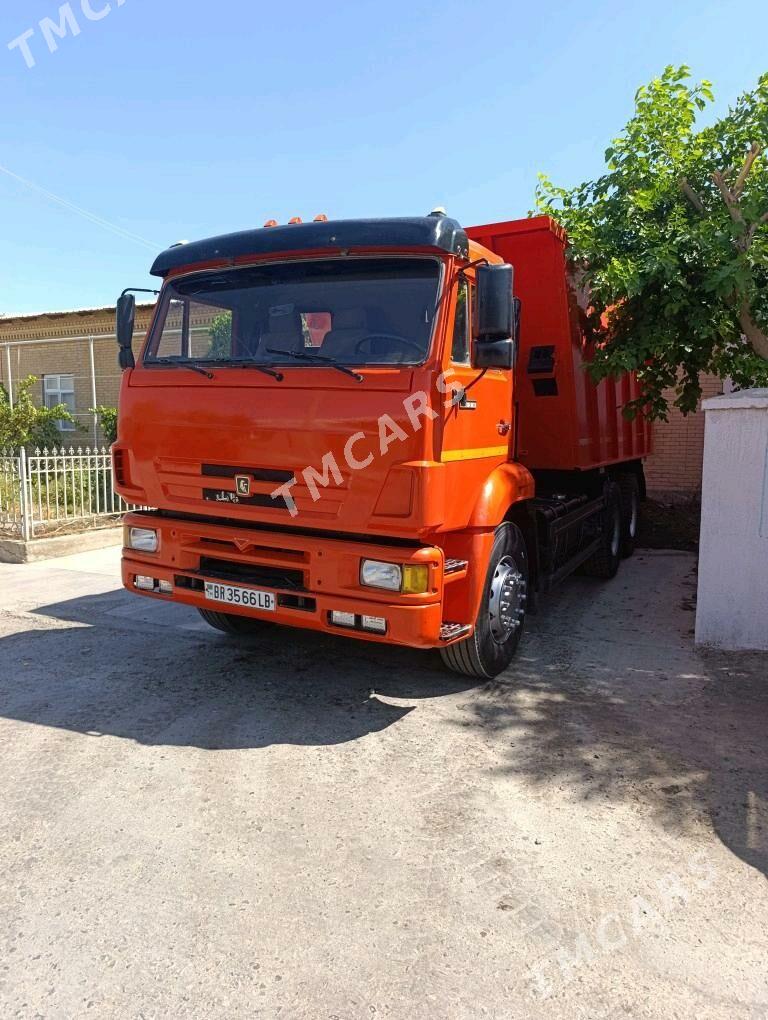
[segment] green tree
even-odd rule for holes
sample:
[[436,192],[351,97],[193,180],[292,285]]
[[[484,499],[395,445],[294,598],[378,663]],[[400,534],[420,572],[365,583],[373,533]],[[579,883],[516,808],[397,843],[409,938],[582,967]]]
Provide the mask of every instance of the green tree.
[[7,392],[4,386],[0,385],[0,449],[17,449],[23,446],[56,448],[62,444],[62,437],[56,422],[63,421],[75,422],[65,404],[59,404],[51,408],[39,407],[34,404],[31,391],[38,379],[34,376],[29,376],[18,383],[15,394],[13,407],[11,407]]
[[232,330],[232,313],[226,310],[214,318],[209,327],[210,343],[206,358],[229,359],[231,350]]
[[697,116],[713,99],[710,82],[691,83],[688,67],[670,68],[636,93],[634,117],[606,151],[604,176],[569,189],[557,187],[541,174],[536,206],[566,227],[575,274],[590,302],[589,323],[595,342],[591,371],[596,379],[637,369],[644,396],[626,409],[630,415],[644,406],[653,418],[666,418],[668,406],[662,390],[674,388],[674,404],[686,414],[697,407],[701,372],[732,378],[738,386],[768,385],[768,168],[765,157],[768,140],[768,74],[762,75],[754,89],[743,94],[725,115],[708,126],[697,128]]
[[117,408],[104,405],[100,405],[90,410],[97,415],[108,446],[111,445],[116,441],[117,437],[118,412]]

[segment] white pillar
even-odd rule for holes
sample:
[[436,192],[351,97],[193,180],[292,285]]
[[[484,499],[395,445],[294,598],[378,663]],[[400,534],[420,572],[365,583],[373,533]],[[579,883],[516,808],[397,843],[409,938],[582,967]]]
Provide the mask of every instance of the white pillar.
[[95,410],[97,406],[96,372],[95,365],[94,342],[93,336],[89,336],[89,359],[90,371],[91,393],[91,405],[93,409],[93,428],[94,452],[98,447],[99,417]]
[[702,404],[706,416],[702,494],[702,510],[696,627],[696,642],[726,649],[768,649],[768,389],[752,389],[706,399]]
[[10,407],[13,408],[14,404],[13,382],[12,375],[12,368],[10,348],[10,344],[6,344],[5,347],[6,371],[7,376],[6,385],[6,390]]

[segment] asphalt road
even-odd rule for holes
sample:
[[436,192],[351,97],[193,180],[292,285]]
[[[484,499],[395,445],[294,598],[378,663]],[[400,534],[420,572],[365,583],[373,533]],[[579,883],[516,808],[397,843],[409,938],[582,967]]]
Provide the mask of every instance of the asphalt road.
[[500,681],[479,686],[445,674],[433,656],[273,628],[246,645],[209,630],[191,610],[144,601],[118,590],[114,549],[43,564],[0,567],[0,1009],[2,1017],[239,1018],[591,1018],[768,1018],[768,659],[758,656],[699,655],[692,649],[694,560],[686,554],[638,553],[609,584],[573,579],[548,601],[533,622],[518,661]]

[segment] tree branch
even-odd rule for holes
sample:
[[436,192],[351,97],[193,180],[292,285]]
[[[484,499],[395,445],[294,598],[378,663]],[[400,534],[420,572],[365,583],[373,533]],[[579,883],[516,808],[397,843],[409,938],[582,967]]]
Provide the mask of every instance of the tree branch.
[[736,200],[740,197],[743,192],[746,180],[750,172],[755,161],[762,151],[762,147],[760,143],[754,142],[751,147],[736,181],[733,191],[733,195]]
[[768,361],[768,335],[760,329],[752,316],[751,310],[748,302],[745,299],[742,303],[738,311],[738,319],[743,332],[755,353],[764,359]]
[[768,212],[766,212],[756,221],[752,224],[747,232],[745,239],[745,246],[744,250],[747,251],[751,246],[755,235],[760,226],[768,222]]
[[685,196],[698,212],[702,215],[706,214],[706,210],[702,200],[695,190],[691,186],[686,178],[679,178],[679,187]]
[[717,187],[733,221],[739,223],[743,223],[743,216],[739,207],[735,196],[728,186],[723,173],[719,171],[714,171],[711,176]]

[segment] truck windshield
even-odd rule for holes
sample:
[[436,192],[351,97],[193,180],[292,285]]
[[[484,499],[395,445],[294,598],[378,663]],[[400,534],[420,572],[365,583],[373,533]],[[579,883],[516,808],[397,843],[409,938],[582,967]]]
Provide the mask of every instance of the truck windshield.
[[223,366],[248,363],[301,367],[322,367],[334,363],[351,366],[420,364],[427,356],[436,312],[441,268],[438,259],[413,257],[327,259],[276,264],[195,274],[167,284],[144,358],[144,364],[204,363]]

